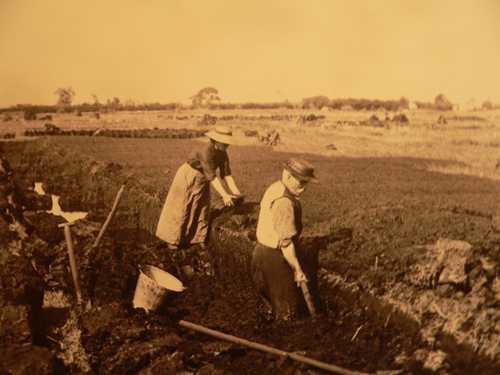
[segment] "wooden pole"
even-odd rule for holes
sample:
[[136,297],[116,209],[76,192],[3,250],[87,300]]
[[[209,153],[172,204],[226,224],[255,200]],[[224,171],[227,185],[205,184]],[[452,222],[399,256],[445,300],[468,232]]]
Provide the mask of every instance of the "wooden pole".
[[342,375],[370,375],[367,373],[352,371],[341,367],[316,360],[294,353],[288,352],[265,345],[254,342],[231,335],[214,330],[183,320],[178,323],[183,327],[199,332],[227,341],[254,349],[284,357],[316,367],[330,372]]
[[115,198],[114,203],[110,212],[106,220],[101,228],[99,233],[93,244],[93,248],[96,248],[99,244],[105,231],[109,225],[112,219],[113,218],[119,203],[121,199],[121,197],[125,187],[124,183],[119,190]]
[[69,261],[72,275],[73,281],[75,287],[77,299],[77,303],[81,305],[82,299],[82,295],[79,283],[78,269],[77,269],[71,233],[70,227],[73,223],[63,223],[58,226],[64,228],[64,233],[69,257]]
[[304,281],[300,282],[300,287],[301,289],[306,303],[311,316],[314,318],[316,315],[316,311],[312,297],[309,291],[309,289],[307,285],[307,281]]

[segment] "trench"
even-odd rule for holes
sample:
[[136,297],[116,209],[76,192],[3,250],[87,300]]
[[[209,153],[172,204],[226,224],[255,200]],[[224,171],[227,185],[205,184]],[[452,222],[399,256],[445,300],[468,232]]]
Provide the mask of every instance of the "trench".
[[[77,222],[75,230],[76,247],[85,299],[93,302],[89,308],[75,307],[73,290],[67,270],[59,286],[45,293],[44,313],[40,324],[45,338],[43,343],[63,359],[66,371],[92,371],[106,373],[136,373],[140,371],[204,371],[208,373],[243,373],[254,374],[301,371],[305,368],[248,350],[225,344],[180,329],[177,325],[178,319],[184,319],[232,334],[290,351],[303,351],[313,358],[360,371],[373,372],[378,370],[401,369],[407,373],[433,373],[412,353],[423,348],[431,350],[421,337],[422,323],[378,297],[366,286],[348,281],[333,269],[321,268],[318,273],[318,285],[322,315],[320,319],[304,319],[292,322],[273,322],[268,316],[252,285],[249,269],[257,202],[250,202],[234,210],[217,210],[213,220],[212,243],[209,249],[210,261],[215,271],[212,276],[203,273],[204,260],[200,260],[196,249],[192,249],[181,259],[159,249],[158,243],[151,234],[161,205],[160,195],[133,179],[126,178],[128,192],[120,206],[119,212],[99,249],[91,249],[89,245],[110,208],[114,195],[125,180],[126,170],[121,166],[79,158],[59,150],[46,150],[43,145],[35,145],[24,153],[17,165],[22,172],[20,180],[43,182],[53,196],[60,195],[63,210],[88,210],[88,216]],[[185,292],[170,296],[156,315],[132,309],[131,302],[138,274],[137,264],[153,264],[184,280],[182,266],[191,265],[198,271],[185,282],[188,288]],[[451,373],[468,373],[479,368],[496,371],[496,364],[474,353],[473,349],[457,344],[452,337],[446,337],[442,348],[450,352],[455,363],[448,363]],[[306,238],[304,246],[312,246],[321,261],[333,245],[348,248],[350,244],[343,237],[323,237]],[[60,252],[64,255],[64,244],[60,244]]]

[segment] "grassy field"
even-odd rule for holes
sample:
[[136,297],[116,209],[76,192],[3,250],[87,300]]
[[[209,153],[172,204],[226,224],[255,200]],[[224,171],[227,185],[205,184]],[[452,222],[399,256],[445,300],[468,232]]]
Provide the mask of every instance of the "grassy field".
[[[328,156],[363,157],[408,157],[428,159],[427,169],[444,173],[472,175],[500,180],[500,169],[496,169],[500,156],[500,111],[452,112],[420,111],[409,111],[405,113],[409,120],[408,124],[388,122],[386,127],[360,126],[359,122],[368,120],[370,116],[375,115],[382,120],[393,115],[374,111],[318,111],[314,114],[325,116],[324,120],[298,125],[297,118],[313,113],[305,110],[258,111],[253,110],[217,111],[174,111],[153,112],[122,112],[102,114],[100,119],[96,119],[93,113],[84,113],[81,117],[74,114],[54,114],[51,121],[26,121],[22,119],[22,114],[15,114],[12,120],[1,122],[0,133],[15,132],[19,139],[26,129],[43,128],[47,122],[52,123],[63,129],[108,129],[181,128],[198,129],[209,128],[198,124],[203,116],[208,113],[218,118],[218,123],[231,125],[240,139],[239,144],[257,144],[257,139],[242,136],[245,130],[254,130],[264,132],[275,128],[280,134],[281,143],[274,150],[295,153],[307,153]],[[437,124],[440,116],[447,118],[447,124]],[[452,161],[444,166],[434,160]]]

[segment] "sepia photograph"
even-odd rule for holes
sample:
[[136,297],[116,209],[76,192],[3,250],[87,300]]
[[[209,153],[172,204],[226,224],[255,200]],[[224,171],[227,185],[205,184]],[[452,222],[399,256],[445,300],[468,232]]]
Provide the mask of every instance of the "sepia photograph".
[[71,0],[0,0],[0,375],[92,374],[187,375],[500,375],[500,0]]

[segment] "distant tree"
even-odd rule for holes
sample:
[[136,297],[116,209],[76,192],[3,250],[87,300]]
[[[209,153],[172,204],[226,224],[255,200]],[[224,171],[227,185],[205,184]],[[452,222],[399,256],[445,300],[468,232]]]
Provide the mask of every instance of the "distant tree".
[[409,100],[405,97],[404,96],[399,99],[399,108],[402,109],[409,109]]
[[37,118],[37,113],[35,108],[29,107],[25,109],[23,115],[24,119],[29,121],[38,119]]
[[192,102],[193,107],[198,108],[203,107],[207,107],[220,101],[219,93],[217,89],[213,87],[206,87],[197,92],[198,93],[190,98]]
[[494,109],[494,106],[492,102],[488,100],[487,100],[482,103],[482,109],[485,110],[490,110]]
[[121,102],[119,98],[114,96],[111,102],[111,109],[115,111],[119,110],[121,107]]
[[444,94],[441,94],[437,95],[434,101],[434,103],[435,109],[440,110],[449,110],[453,109],[453,106],[451,102],[446,98]]
[[55,92],[55,96],[57,94],[58,98],[56,105],[57,106],[59,110],[66,110],[71,107],[75,94],[75,92],[72,87],[68,87],[64,88],[58,88]]
[[96,106],[100,106],[101,103],[100,102],[97,95],[96,94],[92,94],[93,104]]
[[316,109],[320,110],[324,107],[328,106],[330,104],[330,100],[328,97],[322,95],[316,96],[302,99],[302,106],[303,108],[312,109]]
[[135,104],[134,100],[129,98],[130,99],[125,100],[124,105],[126,107],[131,109],[135,108]]
[[415,101],[415,106],[416,104],[417,109],[433,109],[434,107],[434,105],[430,102]]

